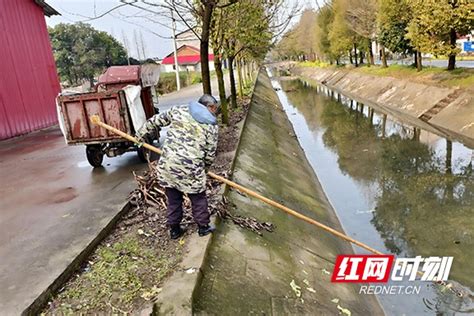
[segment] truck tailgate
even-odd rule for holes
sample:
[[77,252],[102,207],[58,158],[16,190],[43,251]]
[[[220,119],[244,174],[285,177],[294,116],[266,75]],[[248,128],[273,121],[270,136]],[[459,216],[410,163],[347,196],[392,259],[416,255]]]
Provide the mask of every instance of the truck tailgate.
[[110,132],[91,123],[89,118],[93,115],[98,115],[102,121],[128,134],[132,134],[129,115],[124,92],[120,90],[59,96],[58,101],[61,118],[64,124],[64,131],[66,140],[68,144],[87,144],[113,142],[122,140],[120,137]]

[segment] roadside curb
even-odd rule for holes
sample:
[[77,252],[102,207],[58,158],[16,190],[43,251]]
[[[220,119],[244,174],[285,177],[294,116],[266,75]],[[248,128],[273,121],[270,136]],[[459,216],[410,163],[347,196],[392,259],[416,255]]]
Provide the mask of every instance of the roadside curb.
[[127,213],[132,209],[132,205],[128,201],[112,218],[105,227],[103,227],[94,239],[81,251],[58,277],[49,285],[47,289],[38,296],[29,307],[24,310],[21,315],[39,315],[51,297],[53,295],[58,292],[77,270],[81,265],[94,251],[101,242],[109,235],[123,215]]
[[[209,251],[214,239],[214,234],[204,237],[199,237],[194,233],[187,241],[185,248],[186,254],[175,273],[167,280],[163,286],[163,291],[158,295],[158,299],[154,302],[153,306],[142,311],[141,315],[166,315],[170,314],[175,315],[189,315],[193,314],[193,306],[204,275],[203,266],[206,264]],[[251,97],[248,110],[243,119],[235,126],[239,127],[237,148],[232,152],[233,157],[230,166],[230,174],[232,174],[235,166],[236,159],[236,155],[240,147],[240,140],[247,121],[248,115],[252,105],[254,96],[253,92],[257,83],[257,79],[263,69],[262,67],[256,74],[256,78],[253,84]],[[219,195],[224,196],[228,193],[229,187],[226,185],[221,188]],[[212,220],[215,225],[220,225],[221,220],[215,216]]]

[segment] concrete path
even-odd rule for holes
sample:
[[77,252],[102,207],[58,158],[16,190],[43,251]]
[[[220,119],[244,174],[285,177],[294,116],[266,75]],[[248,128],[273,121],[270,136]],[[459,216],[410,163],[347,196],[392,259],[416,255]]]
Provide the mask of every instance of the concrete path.
[[[135,152],[114,158],[104,157],[104,168],[93,169],[88,163],[85,156],[85,146],[67,146],[58,128],[51,128],[22,137],[0,142],[0,276],[0,315],[18,315],[28,307],[70,264],[124,206],[128,194],[135,186],[131,172],[146,167],[139,160]],[[188,102],[201,96],[201,85],[194,85],[160,99],[167,107]]]
[[[209,250],[207,261],[203,268],[203,282],[193,302],[193,310],[196,314],[239,315],[259,314],[264,315],[338,315],[342,308],[349,309],[353,315],[383,315],[382,311],[374,296],[358,295],[358,285],[343,283],[331,283],[330,279],[336,255],[353,253],[350,245],[317,228],[254,199],[231,190],[229,197],[232,212],[272,222],[276,227],[273,233],[264,232],[262,237],[225,222],[219,226]],[[233,177],[235,181],[299,211],[336,229],[342,231],[336,216],[294,135],[291,125],[284,112],[265,72],[261,72],[239,148]],[[292,289],[291,283],[300,287],[301,295]]]

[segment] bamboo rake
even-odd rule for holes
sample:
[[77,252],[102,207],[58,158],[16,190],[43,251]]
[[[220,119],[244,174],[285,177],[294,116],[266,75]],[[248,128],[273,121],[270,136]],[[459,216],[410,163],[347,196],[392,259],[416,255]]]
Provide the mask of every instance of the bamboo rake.
[[[330,227],[319,222],[296,211],[277,202],[265,197],[258,193],[212,172],[206,172],[209,176],[224,183],[237,190],[260,200],[265,203],[281,210],[288,214],[300,219],[308,223],[318,227],[338,237],[356,245],[372,253],[379,255],[383,255],[385,254],[369,246],[346,235]],[[90,117],[92,123],[104,128],[128,140],[141,145],[146,148],[160,155],[162,151],[158,148],[149,144],[139,142],[136,138],[113,127],[105,123],[100,121],[100,116],[94,115]],[[453,286],[451,289],[458,297],[463,297],[463,292]],[[423,272],[418,270],[417,273],[419,276],[423,276]],[[432,281],[433,283],[437,283],[436,281]]]
[[[330,227],[319,222],[296,211],[277,202],[265,197],[258,193],[221,176],[209,171],[207,174],[211,177],[228,185],[239,191],[262,201],[267,204],[277,208],[288,214],[320,228],[336,236],[371,252],[379,255],[383,255],[383,253],[369,246],[346,235]],[[141,145],[146,148],[160,155],[162,151],[158,148],[149,144],[139,142],[136,138],[101,121],[99,116],[94,115],[90,117],[91,122],[116,134],[128,140]]]

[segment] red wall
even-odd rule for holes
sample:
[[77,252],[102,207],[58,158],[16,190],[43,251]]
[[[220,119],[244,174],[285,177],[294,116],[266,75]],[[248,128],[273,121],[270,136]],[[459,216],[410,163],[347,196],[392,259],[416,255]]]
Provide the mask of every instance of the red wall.
[[43,11],[33,0],[0,0],[0,139],[8,138],[53,125],[57,123],[57,117],[55,103],[55,99],[60,89],[55,63],[52,52]]

